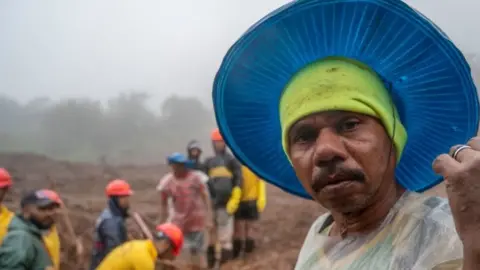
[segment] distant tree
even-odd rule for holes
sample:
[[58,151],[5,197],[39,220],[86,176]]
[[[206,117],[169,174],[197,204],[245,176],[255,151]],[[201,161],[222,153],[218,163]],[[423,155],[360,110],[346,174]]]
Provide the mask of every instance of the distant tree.
[[208,109],[196,98],[188,97],[170,96],[161,105],[158,115],[147,106],[150,96],[142,92],[133,91],[126,93],[122,93],[111,99],[104,105],[99,101],[87,98],[69,99],[54,101],[46,97],[38,97],[26,103],[22,104],[7,96],[0,96],[0,151],[11,151],[34,152],[48,155],[55,158],[76,161],[86,161],[97,162],[102,158],[112,163],[154,163],[163,162],[166,155],[174,151],[184,151],[188,141],[192,139],[208,142],[208,134],[215,125],[213,113]]
[[100,102],[88,99],[67,99],[56,104],[47,110],[42,123],[43,133],[45,136],[45,150],[47,154],[57,157],[78,160],[88,160],[96,157],[102,149],[98,149],[99,145],[95,143],[103,133],[104,123],[104,112]]

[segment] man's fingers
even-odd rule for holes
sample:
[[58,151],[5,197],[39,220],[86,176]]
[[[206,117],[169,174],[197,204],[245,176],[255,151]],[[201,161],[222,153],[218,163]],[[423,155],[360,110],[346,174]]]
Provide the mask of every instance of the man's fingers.
[[435,173],[439,174],[445,177],[449,177],[449,174],[453,173],[459,170],[461,165],[460,164],[457,160],[453,159],[450,155],[446,154],[442,154],[435,159],[432,165],[432,167]]
[[[473,149],[470,145],[458,145],[453,147],[452,147],[449,153],[454,159],[461,163],[462,163],[473,160],[478,155],[478,151]],[[474,145],[477,142],[473,142]]]
[[469,142],[467,143],[468,147],[469,145],[473,150],[480,151],[480,136],[476,136],[469,140]]

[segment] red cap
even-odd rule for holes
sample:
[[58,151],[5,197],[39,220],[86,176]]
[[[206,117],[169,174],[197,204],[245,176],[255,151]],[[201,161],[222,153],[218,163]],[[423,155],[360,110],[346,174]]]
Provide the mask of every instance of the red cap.
[[45,189],[41,189],[32,192],[24,196],[21,201],[21,207],[23,207],[27,205],[35,205],[39,207],[47,207],[53,205],[61,206],[63,203],[59,195],[55,192],[51,190]]
[[37,192],[37,196],[40,198],[44,198],[48,199],[53,202],[58,204],[62,206],[63,202],[60,197],[55,191],[47,189],[43,189],[38,191]]
[[183,246],[184,238],[183,234],[180,228],[174,224],[172,223],[163,223],[165,224],[161,224],[156,227],[157,235],[158,237],[158,234],[162,234],[168,237],[173,246],[173,251],[172,251],[175,256],[178,256]]

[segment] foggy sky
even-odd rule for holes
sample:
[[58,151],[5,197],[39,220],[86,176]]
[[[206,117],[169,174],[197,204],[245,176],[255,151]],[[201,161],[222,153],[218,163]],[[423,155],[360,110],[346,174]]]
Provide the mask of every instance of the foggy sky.
[[[0,0],[0,93],[7,94],[23,101],[42,95],[58,98],[87,96],[104,100],[122,91],[135,90],[150,92],[158,103],[169,94],[194,95],[209,103],[213,76],[226,50],[250,25],[272,10],[289,1],[283,0],[191,0],[184,1],[138,0]],[[478,53],[480,46],[480,0],[408,0],[407,2],[436,22],[466,53]]]

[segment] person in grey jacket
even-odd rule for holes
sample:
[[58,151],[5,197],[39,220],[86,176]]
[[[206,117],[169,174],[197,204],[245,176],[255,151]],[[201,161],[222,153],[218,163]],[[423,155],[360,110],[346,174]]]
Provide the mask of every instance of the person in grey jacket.
[[9,225],[7,233],[0,248],[0,269],[17,270],[53,270],[54,266],[42,238],[42,230],[46,230],[50,228],[54,225],[56,216],[61,205],[60,198],[48,190],[38,190],[28,194],[21,199],[21,212],[13,217]]
[[92,249],[92,257],[90,267],[91,270],[96,269],[103,259],[114,249],[128,240],[127,227],[126,229],[125,221],[128,216],[128,210],[130,205],[129,198],[133,193],[128,182],[118,179],[110,182],[106,188],[106,194],[108,197],[108,207],[104,210],[96,221],[94,237],[94,245]]

